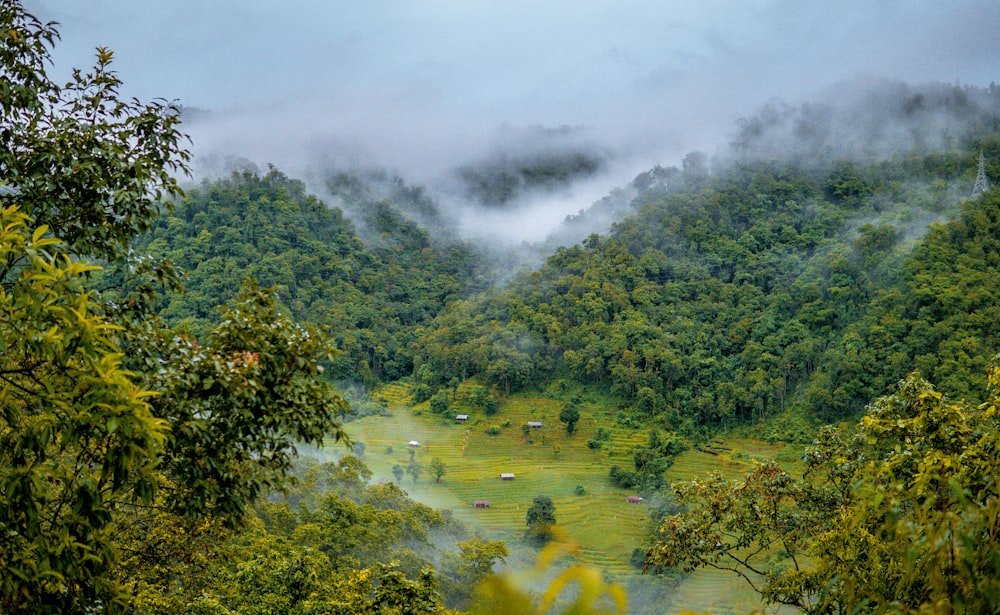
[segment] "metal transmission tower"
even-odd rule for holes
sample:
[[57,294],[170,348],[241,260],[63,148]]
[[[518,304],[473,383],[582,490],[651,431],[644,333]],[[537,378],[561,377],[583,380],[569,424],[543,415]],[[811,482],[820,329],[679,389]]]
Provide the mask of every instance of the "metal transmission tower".
[[989,189],[989,186],[985,171],[985,160],[983,151],[981,150],[978,167],[978,171],[973,190],[972,197],[985,192]]

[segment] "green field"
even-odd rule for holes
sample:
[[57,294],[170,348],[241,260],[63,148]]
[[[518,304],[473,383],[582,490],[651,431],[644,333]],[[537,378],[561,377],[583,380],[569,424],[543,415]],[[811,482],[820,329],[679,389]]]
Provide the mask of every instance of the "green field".
[[[370,416],[347,424],[350,437],[365,444],[364,462],[373,470],[376,480],[393,480],[392,465],[408,466],[411,450],[425,472],[415,484],[408,474],[401,483],[414,499],[436,507],[453,510],[454,516],[487,538],[506,540],[510,546],[519,546],[525,527],[525,513],[535,495],[549,495],[555,504],[557,522],[581,547],[581,560],[602,570],[609,579],[618,580],[640,573],[628,563],[633,549],[643,546],[649,529],[646,506],[627,503],[629,492],[613,487],[607,479],[609,465],[631,466],[631,448],[646,443],[646,431],[616,426],[612,410],[582,403],[577,433],[570,437],[558,419],[560,402],[551,399],[515,396],[506,400],[498,414],[492,417],[464,409],[456,411],[470,415],[467,423],[457,423],[452,412],[446,418],[432,414],[421,406],[407,407],[403,389],[388,387],[379,393],[388,404],[391,416]],[[784,445],[746,439],[717,443],[714,455],[690,449],[679,456],[667,476],[674,482],[716,471],[735,478],[751,467],[754,459],[794,457],[794,451]],[[733,575],[701,570],[683,581],[668,612],[695,609],[717,613],[744,613],[759,607],[754,594]],[[612,433],[599,450],[586,446],[600,425]],[[430,473],[430,461],[436,457],[446,464],[447,472],[439,484]],[[527,421],[542,422],[544,427],[530,431],[530,443],[520,428]],[[474,500],[490,500],[490,509],[473,509]],[[486,428],[491,425],[501,426],[499,435],[487,435]],[[500,481],[500,473],[515,473],[514,481]],[[410,449],[408,441],[420,441],[420,448]],[[584,495],[576,494],[577,486],[583,486]]]

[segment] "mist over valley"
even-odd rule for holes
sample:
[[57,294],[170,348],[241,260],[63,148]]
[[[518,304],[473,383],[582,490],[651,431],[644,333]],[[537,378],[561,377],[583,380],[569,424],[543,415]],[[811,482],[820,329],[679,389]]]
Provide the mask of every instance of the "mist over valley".
[[[865,2],[801,6],[781,0],[745,4],[711,3],[696,7],[640,1],[621,7],[559,2],[528,10],[523,4],[457,9],[418,4],[388,16],[379,7],[345,7],[304,1],[287,10],[257,2],[177,3],[171,8],[110,6],[91,0],[70,5],[34,0],[29,6],[65,24],[54,58],[59,71],[90,56],[98,44],[111,47],[127,94],[145,98],[162,96],[203,112],[186,114],[185,131],[191,134],[197,176],[225,176],[232,160],[246,159],[262,168],[271,163],[324,198],[325,174],[376,170],[426,190],[448,214],[445,219],[467,238],[479,237],[508,246],[541,241],[562,222],[655,166],[676,167],[690,151],[703,151],[710,160],[729,160],[734,141],[749,158],[829,159],[889,154],[914,141],[921,147],[936,147],[954,131],[960,109],[943,107],[951,83],[983,88],[993,81],[997,52],[986,24],[1000,22],[1000,10],[993,2],[872,6]],[[562,169],[543,170],[541,158],[561,158]]]

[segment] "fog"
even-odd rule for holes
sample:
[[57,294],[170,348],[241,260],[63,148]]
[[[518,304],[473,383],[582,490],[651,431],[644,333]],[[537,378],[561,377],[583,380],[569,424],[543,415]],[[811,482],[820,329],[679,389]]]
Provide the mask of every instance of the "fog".
[[[196,172],[215,174],[234,156],[277,166],[290,175],[314,179],[309,187],[321,192],[323,169],[380,167],[433,191],[465,236],[496,236],[510,243],[539,240],[568,214],[574,214],[652,165],[677,165],[687,151],[702,150],[711,156],[728,148],[739,118],[752,114],[775,98],[789,105],[846,94],[830,85],[875,80],[988,86],[1000,65],[1000,46],[995,43],[1000,4],[994,0],[847,2],[782,0],[684,2],[655,0],[470,3],[296,0],[280,3],[257,0],[135,0],[29,0],[25,5],[42,19],[60,21],[62,38],[55,48],[55,74],[91,63],[95,46],[111,47],[126,96],[169,99],[199,110],[184,126],[192,138]],[[568,126],[579,138],[570,149],[594,153],[602,161],[597,170],[566,182],[563,187],[523,191],[503,209],[484,207],[455,184],[456,169],[516,150],[511,136],[525,136],[524,147],[539,145],[531,127],[553,130]]]

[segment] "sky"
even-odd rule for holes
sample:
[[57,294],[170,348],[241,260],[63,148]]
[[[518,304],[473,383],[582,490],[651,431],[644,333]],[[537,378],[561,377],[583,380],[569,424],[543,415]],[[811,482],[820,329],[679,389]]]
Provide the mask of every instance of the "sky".
[[95,46],[111,47],[126,95],[146,100],[158,97],[215,112],[213,124],[189,127],[196,156],[237,155],[298,170],[319,154],[379,164],[425,182],[467,159],[485,155],[506,126],[572,126],[617,154],[623,174],[658,164],[677,164],[686,152],[722,148],[739,117],[749,115],[771,98],[800,102],[840,81],[863,77],[985,86],[1000,78],[1000,0],[491,0],[39,0],[26,0],[25,7],[42,19],[60,22],[61,39],[54,52],[57,71],[91,64]]

